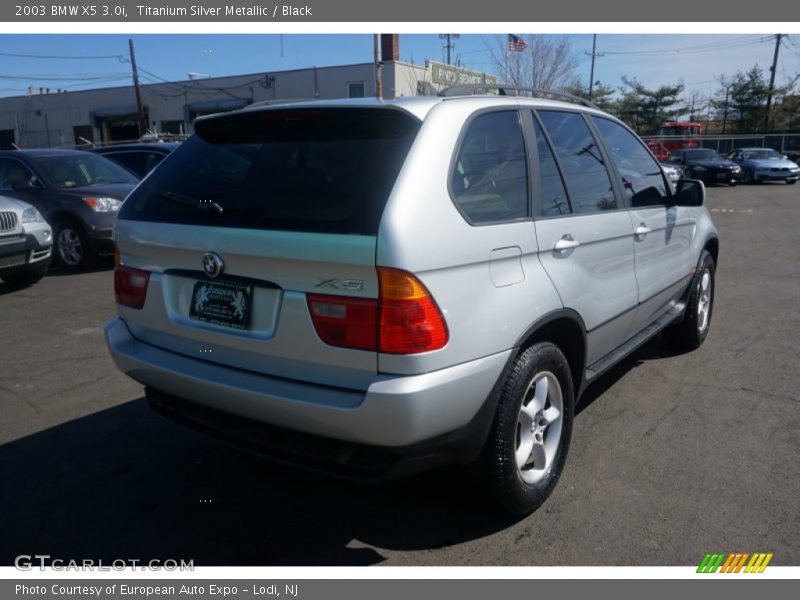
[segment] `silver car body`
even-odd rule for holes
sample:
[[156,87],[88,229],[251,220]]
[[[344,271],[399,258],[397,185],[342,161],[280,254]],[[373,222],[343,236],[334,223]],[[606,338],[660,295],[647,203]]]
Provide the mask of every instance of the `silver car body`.
[[[376,236],[231,229],[119,219],[114,233],[122,264],[151,271],[144,308],[119,307],[119,315],[105,327],[109,349],[119,369],[144,385],[229,414],[295,431],[337,440],[386,447],[406,447],[465,428],[476,419],[513,358],[529,336],[550,322],[580,332],[576,381],[578,389],[681,314],[688,285],[703,249],[716,244],[716,232],[706,207],[623,208],[603,212],[481,226],[470,225],[455,206],[448,185],[463,128],[481,111],[545,109],[604,115],[599,110],[557,101],[491,96],[470,97],[294,103],[292,109],[356,106],[405,111],[422,121],[389,195]],[[446,321],[450,339],[442,349],[418,354],[391,354],[329,346],[318,337],[305,298],[325,284],[348,296],[374,298],[379,294],[376,266],[401,269],[416,276],[435,299]],[[252,326],[246,332],[197,321],[189,316],[194,276],[208,251],[223,258],[227,274],[275,283],[274,288],[255,288]],[[568,237],[580,243],[564,252],[553,248]]]
[[52,229],[39,212],[32,206],[25,202],[0,195],[0,279],[3,270],[12,269],[23,269],[29,266],[35,266],[50,259],[52,247]]

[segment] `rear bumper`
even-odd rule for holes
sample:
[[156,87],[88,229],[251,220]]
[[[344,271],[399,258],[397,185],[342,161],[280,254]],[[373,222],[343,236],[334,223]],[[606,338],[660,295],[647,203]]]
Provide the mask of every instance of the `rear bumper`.
[[[470,432],[488,430],[494,410],[491,401],[511,356],[511,350],[423,375],[405,376],[384,376],[363,391],[315,385],[236,369],[191,358],[166,351],[133,338],[123,320],[117,317],[106,326],[105,333],[111,355],[120,370],[152,389],[151,396],[161,396],[160,412],[167,415],[184,414],[179,420],[205,423],[198,429],[211,428],[222,421],[207,416],[216,413],[228,415],[233,422],[240,419],[260,427],[273,427],[359,446],[381,447],[391,454],[402,455],[412,446],[436,443],[437,438],[453,438],[456,431]],[[236,437],[237,428],[244,432],[244,425],[226,427],[225,437]],[[188,412],[207,415],[203,417],[186,417]],[[483,444],[479,434],[474,441]]]

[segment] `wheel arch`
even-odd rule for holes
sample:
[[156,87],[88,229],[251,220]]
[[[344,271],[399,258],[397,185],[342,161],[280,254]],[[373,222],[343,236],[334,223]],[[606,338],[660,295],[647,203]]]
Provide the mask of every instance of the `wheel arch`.
[[714,236],[709,238],[706,242],[704,246],[704,250],[707,250],[711,255],[714,260],[715,267],[718,265],[719,243],[718,237]]
[[549,313],[538,320],[527,329],[520,338],[516,346],[518,355],[537,342],[548,341],[558,346],[564,354],[570,367],[576,402],[582,390],[586,364],[586,330],[584,322],[578,313],[572,309],[564,308]]

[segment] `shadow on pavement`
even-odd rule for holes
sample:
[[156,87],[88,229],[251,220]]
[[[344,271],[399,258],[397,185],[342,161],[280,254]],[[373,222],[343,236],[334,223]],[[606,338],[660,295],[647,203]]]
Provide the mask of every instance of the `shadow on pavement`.
[[12,564],[18,554],[46,554],[63,559],[99,558],[108,563],[117,558],[156,559],[194,559],[196,565],[368,565],[382,562],[381,554],[363,544],[394,549],[437,548],[488,535],[515,522],[499,514],[486,499],[471,491],[462,470],[455,468],[383,484],[360,484],[336,480],[283,467],[208,440],[156,416],[142,398],[55,427],[0,447],[0,564]]
[[[196,565],[371,565],[385,560],[379,551],[365,545],[399,551],[441,548],[483,537],[512,526],[517,520],[503,515],[475,488],[463,469],[454,467],[386,483],[362,484],[337,480],[281,466],[206,439],[157,416],[143,397],[0,446],[0,564],[11,565],[18,554],[47,554],[63,560],[93,558],[109,563],[115,559],[193,559]],[[666,355],[664,343],[656,339],[610,371],[588,389],[578,408],[578,414],[624,375],[644,361]]]

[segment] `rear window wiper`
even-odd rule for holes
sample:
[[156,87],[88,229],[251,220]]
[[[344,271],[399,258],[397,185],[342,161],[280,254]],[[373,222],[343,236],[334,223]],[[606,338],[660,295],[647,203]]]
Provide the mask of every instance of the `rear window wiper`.
[[176,192],[166,190],[156,189],[154,193],[163,198],[175,203],[194,208],[203,212],[209,212],[215,214],[221,215],[224,210],[222,206],[213,200],[193,198]]

